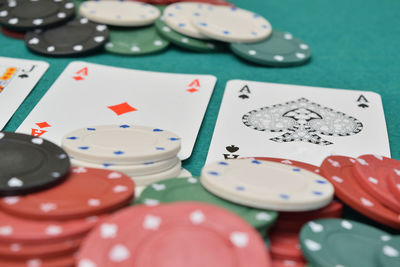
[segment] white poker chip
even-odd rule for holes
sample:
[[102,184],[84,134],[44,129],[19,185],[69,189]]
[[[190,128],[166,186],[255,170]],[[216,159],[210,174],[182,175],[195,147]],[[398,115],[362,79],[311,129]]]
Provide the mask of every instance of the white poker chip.
[[181,172],[180,173],[177,177],[178,178],[189,178],[193,177],[192,173],[187,170],[188,169],[181,168]]
[[191,17],[192,25],[204,35],[217,40],[228,42],[239,42],[243,43],[252,42],[256,42],[264,40],[271,34],[272,28],[269,22],[261,16],[246,10],[234,7],[218,6],[213,6],[212,8],[207,8],[195,13],[197,14]]
[[333,198],[334,192],[333,186],[324,178],[312,172],[296,167],[279,163],[249,159],[236,159],[234,160],[222,161],[206,165],[203,169],[201,175],[201,182],[206,189],[216,195],[227,200],[240,204],[257,208],[281,211],[305,211],[318,209],[325,206],[330,203]]
[[202,34],[193,26],[191,21],[191,17],[196,15],[198,12],[208,8],[212,8],[212,6],[206,4],[186,2],[179,2],[174,4],[168,5],[165,9],[163,15],[165,23],[175,31],[187,36],[199,39],[210,39],[210,38]]
[[181,165],[181,161],[177,161],[179,162],[174,166],[173,167],[162,172],[143,176],[131,176],[137,186],[145,186],[150,184],[156,182],[167,179],[174,178],[178,177],[180,175],[182,167]]
[[66,134],[62,139],[62,146],[69,155],[78,160],[102,164],[106,162],[109,164],[138,164],[153,161],[160,161],[169,159],[176,156],[180,150],[181,144],[181,140],[177,135],[165,130],[144,126],[122,125],[107,125],[105,126],[97,126],[79,129]]
[[92,21],[109,25],[118,26],[143,26],[152,24],[160,15],[160,10],[149,4],[130,1],[102,1],[99,0],[95,1],[87,1],[81,4],[79,12],[81,16],[85,17]]
[[148,175],[156,173],[162,172],[171,168],[177,164],[181,160],[177,157],[173,157],[173,158],[165,160],[159,161],[151,161],[139,164],[125,165],[114,164],[104,163],[100,164],[83,161],[76,159],[71,158],[71,165],[79,167],[83,167],[112,170],[121,172],[129,176],[140,175]]

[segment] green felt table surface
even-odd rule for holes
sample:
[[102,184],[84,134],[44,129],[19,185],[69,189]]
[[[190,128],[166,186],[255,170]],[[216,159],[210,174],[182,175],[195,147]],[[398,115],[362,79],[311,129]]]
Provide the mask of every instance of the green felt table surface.
[[56,58],[46,57],[31,53],[25,46],[24,42],[0,35],[0,56],[48,61],[51,65],[49,69],[6,126],[4,130],[15,131],[64,69],[70,61],[79,60],[101,64],[142,70],[183,73],[215,75],[218,79],[191,158],[184,162],[184,167],[198,176],[205,161],[227,80],[236,79],[336,88],[374,91],[382,95],[393,158],[400,158],[400,124],[398,118],[400,94],[400,22],[399,17],[400,1],[396,0],[283,0],[230,0],[236,5],[259,13],[267,18],[275,29],[290,32],[310,45],[313,55],[311,62],[303,66],[288,68],[270,68],[246,63],[228,52],[209,54],[189,52],[173,47],[159,54],[135,57],[113,55],[105,52],[86,57],[76,58]]

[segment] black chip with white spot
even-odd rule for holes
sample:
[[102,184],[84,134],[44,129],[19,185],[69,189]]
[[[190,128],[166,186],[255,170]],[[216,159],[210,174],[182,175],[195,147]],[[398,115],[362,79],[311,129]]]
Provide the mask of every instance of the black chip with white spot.
[[69,22],[62,26],[42,31],[38,31],[28,32],[25,36],[25,43],[29,49],[37,53],[50,56],[78,56],[90,54],[102,49],[107,41],[109,34],[107,26],[90,22],[87,18],[80,18]]
[[0,6],[0,24],[5,27],[17,31],[27,31],[37,29],[43,29],[63,24],[75,17],[75,4],[70,0],[10,0],[5,4]]
[[58,146],[41,138],[28,135],[8,132],[0,132],[0,196],[20,195],[34,192],[49,188],[61,182],[66,178],[70,168],[70,161],[66,152]]

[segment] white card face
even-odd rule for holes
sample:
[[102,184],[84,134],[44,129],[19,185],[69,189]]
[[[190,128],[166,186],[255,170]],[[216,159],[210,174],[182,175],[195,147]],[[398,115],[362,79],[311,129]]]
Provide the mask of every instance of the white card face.
[[182,148],[179,156],[182,160],[190,157],[210,98],[216,82],[216,77],[208,75],[193,75],[151,72],[105,66],[83,62],[72,62],[68,66],[17,130],[19,132],[40,136],[59,144],[63,136],[74,129],[100,125],[119,124],[126,124],[150,126],[156,127],[171,131],[179,135],[182,139]]
[[49,63],[42,61],[23,60],[19,59],[0,57],[0,126],[0,130],[4,127],[15,112],[49,67]]
[[232,80],[227,84],[206,162],[242,157],[274,157],[301,161],[319,166],[325,157],[332,155],[342,155],[354,157],[364,154],[377,154],[390,157],[390,149],[383,108],[380,95],[372,92],[362,91],[333,89],[247,81],[239,80]]

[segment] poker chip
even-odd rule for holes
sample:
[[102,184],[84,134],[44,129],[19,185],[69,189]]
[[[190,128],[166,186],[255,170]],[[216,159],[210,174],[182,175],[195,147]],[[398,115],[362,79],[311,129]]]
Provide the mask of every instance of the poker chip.
[[181,168],[181,171],[177,178],[188,178],[193,177],[193,176],[190,171],[186,170],[188,169]]
[[181,173],[181,161],[177,161],[179,162],[174,166],[173,167],[162,172],[147,175],[141,176],[132,176],[132,179],[136,182],[134,183],[140,186],[147,185],[149,185],[148,184],[163,180],[176,177]]
[[298,261],[304,261],[304,259],[300,246],[298,234],[297,232],[282,232],[272,231],[269,233],[270,245],[270,253],[272,258],[287,259]]
[[184,201],[192,201],[208,203],[224,208],[240,216],[255,228],[263,231],[270,226],[273,225],[277,217],[277,212],[251,208],[235,204],[222,199],[215,196],[203,188],[198,178],[192,177],[183,179],[179,178],[173,178],[149,185],[142,193],[136,203],[145,204],[150,206],[157,205],[161,203],[166,203]]
[[89,22],[87,18],[80,18],[69,22],[66,24],[59,27],[41,31],[35,31],[26,33],[25,38],[25,43],[28,48],[34,52],[44,55],[53,56],[71,56],[86,55],[102,49],[108,38],[109,32],[107,26],[90,22]]
[[75,15],[75,6],[73,1],[65,0],[37,0],[33,1],[19,0],[13,0],[4,5],[0,6],[0,24],[9,29],[19,31],[24,31],[47,28],[62,24],[72,19]]
[[180,161],[178,157],[173,157],[173,158],[161,161],[152,162],[152,161],[141,164],[135,165],[124,165],[110,164],[106,163],[100,164],[92,163],[75,159],[71,159],[71,163],[73,166],[80,167],[78,166],[84,167],[102,169],[107,169],[121,172],[129,176],[133,176],[148,175],[162,172],[167,170],[177,165],[179,161]]
[[[191,20],[195,28],[202,34],[216,40],[228,42],[239,42],[244,43],[261,41],[267,38],[272,32],[272,28],[270,24],[266,19],[259,15],[249,11],[235,7],[215,6],[208,6],[200,10],[196,10],[195,14],[191,16]],[[166,18],[167,25],[168,23]]]
[[273,259],[272,262],[272,267],[311,267],[307,265],[306,262],[302,261],[296,261],[288,259]]
[[15,267],[37,267],[35,266],[44,267],[71,267],[75,266],[75,257],[71,254],[72,255],[61,256],[63,257],[49,258],[38,258],[36,257],[31,259],[21,260],[0,259],[0,266]]
[[207,4],[203,4],[187,2],[181,2],[175,3],[170,5],[165,8],[163,13],[164,21],[168,26],[177,32],[186,36],[199,39],[206,39],[204,40],[211,39],[206,36],[202,34],[195,28],[191,22],[191,17],[196,14],[200,11],[204,9],[212,8],[213,7]]
[[324,178],[314,173],[300,168],[278,163],[251,159],[237,159],[230,161],[222,161],[206,165],[203,169],[201,175],[201,181],[203,185],[207,190],[220,197],[236,203],[257,208],[284,211],[305,211],[319,209],[329,204],[332,200],[334,191],[332,185]]
[[289,165],[301,168],[317,174],[320,174],[320,170],[317,166],[310,164],[298,161],[286,159],[279,158],[265,157],[251,157],[256,160],[266,161],[277,162],[283,164]]
[[114,29],[110,29],[110,37],[108,42],[105,47],[106,51],[113,53],[119,54],[132,55],[141,55],[159,52],[165,50],[169,46],[169,42],[165,39],[159,34],[154,26],[149,27],[137,28],[122,29],[124,28]]
[[89,168],[77,167],[71,169],[71,173],[66,181],[56,187],[36,193],[18,197],[4,198],[0,203],[0,207],[4,210],[12,214],[27,218],[47,220],[59,220],[81,218],[105,213],[121,207],[129,203],[133,197],[134,193],[134,184],[130,177],[118,172],[101,169],[95,169]]
[[48,188],[57,184],[63,181],[70,168],[70,164],[68,156],[63,149],[52,143],[46,140],[28,135],[8,132],[0,132],[0,196],[6,196],[24,194],[34,192]]
[[85,17],[94,22],[115,26],[143,26],[152,24],[160,15],[160,11],[154,6],[133,1],[111,1],[97,0],[95,1],[86,1],[80,5],[79,11],[81,16]]
[[78,159],[101,164],[105,162],[112,164],[136,164],[145,163],[151,161],[159,161],[168,159],[176,156],[180,149],[181,141],[177,135],[165,130],[144,126],[118,125],[108,125],[106,126],[98,126],[79,129],[71,132],[64,136],[62,140],[62,145],[67,152],[76,159]]
[[34,244],[12,243],[0,243],[0,258],[15,259],[21,260],[22,259],[27,259],[41,257],[57,257],[72,253],[79,249],[82,239],[82,237],[80,238],[62,240],[57,242],[44,243],[46,244],[38,243]]
[[263,65],[280,67],[289,66],[294,66],[303,64],[310,60],[311,56],[311,51],[308,45],[296,38],[290,33],[273,30],[269,38],[257,43],[231,43],[230,46],[232,52],[241,58],[251,62]]
[[21,39],[23,40],[25,36],[25,32],[17,32],[7,29],[3,27],[1,29],[2,34],[8,37],[16,39]]
[[384,244],[380,249],[378,253],[378,260],[379,266],[383,267],[387,267],[400,266],[400,236],[396,236],[394,237],[393,237]]
[[78,267],[89,266],[152,266],[197,267],[204,266],[217,267],[226,266],[249,267],[265,267],[270,266],[270,259],[263,241],[258,233],[240,217],[228,211],[215,206],[197,202],[181,202],[151,207],[140,205],[125,209],[112,216],[90,233],[83,243],[78,258]]
[[161,17],[155,21],[155,26],[158,32],[166,39],[175,45],[182,48],[193,51],[200,52],[212,52],[221,51],[226,49],[226,45],[222,43],[206,40],[202,40],[186,36],[179,33],[170,28],[164,21],[163,17]]
[[379,201],[384,205],[395,212],[400,213],[400,202],[392,193],[392,189],[390,189],[388,184],[388,180],[390,176],[389,172],[394,172],[393,169],[398,168],[400,174],[400,163],[399,161],[381,156],[369,155],[363,155],[358,158],[355,164],[355,172],[358,174],[355,177],[364,190],[375,197]]
[[376,267],[376,251],[385,244],[385,242],[392,237],[385,232],[370,226],[350,220],[334,219],[323,219],[310,222],[301,229],[300,236],[300,243],[304,255],[313,266],[353,266]]
[[[0,243],[10,243],[36,244],[39,242],[43,244],[50,242],[64,241],[71,238],[78,238],[85,234],[97,224],[101,218],[93,216],[78,220],[62,221],[44,221],[30,220],[23,218],[15,217],[0,210]],[[11,202],[14,198],[3,198],[2,202],[7,201]]]
[[343,156],[328,156],[323,162],[320,169],[325,178],[331,182],[335,188],[335,195],[346,204],[355,210],[373,220],[396,229],[400,229],[400,214],[389,209],[384,206],[371,195],[369,194],[361,188],[355,177],[355,173],[354,166],[356,162],[356,159]]

